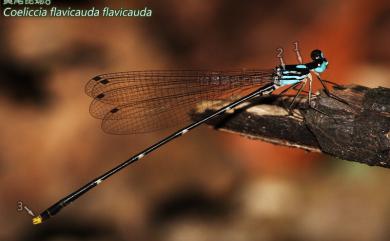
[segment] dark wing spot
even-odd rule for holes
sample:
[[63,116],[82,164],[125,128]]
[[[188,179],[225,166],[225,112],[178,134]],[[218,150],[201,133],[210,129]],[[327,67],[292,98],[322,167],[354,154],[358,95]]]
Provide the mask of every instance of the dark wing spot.
[[103,93],[100,94],[96,96],[97,99],[101,99],[106,95]]
[[102,79],[100,76],[95,76],[95,77],[91,79],[97,81],[98,81]]
[[119,111],[119,109],[118,108],[114,108],[109,112],[114,113],[115,113]]
[[100,81],[100,83],[105,84],[109,83],[110,82],[106,79],[104,79]]

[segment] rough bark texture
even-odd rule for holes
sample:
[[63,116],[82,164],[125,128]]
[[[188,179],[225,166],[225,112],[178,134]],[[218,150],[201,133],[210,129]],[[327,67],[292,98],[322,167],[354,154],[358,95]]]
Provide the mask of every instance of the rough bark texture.
[[[322,152],[341,159],[363,163],[376,166],[390,167],[390,89],[381,87],[371,89],[363,86],[343,86],[333,88],[332,93],[346,101],[348,105],[328,96],[322,91],[312,99],[312,108],[308,108],[305,97],[301,98],[293,111],[293,115],[289,115],[286,108],[293,98],[286,96],[281,97],[275,96],[257,98],[207,123],[218,129],[236,133],[250,138],[262,140],[277,144],[295,147],[311,151]],[[226,102],[221,102],[204,112],[193,114],[196,119],[207,115],[226,104]]]

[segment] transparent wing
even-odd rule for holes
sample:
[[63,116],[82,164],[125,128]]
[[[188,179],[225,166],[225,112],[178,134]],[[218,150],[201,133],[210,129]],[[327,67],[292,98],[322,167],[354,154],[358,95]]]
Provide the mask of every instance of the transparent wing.
[[234,100],[272,81],[273,70],[249,70],[227,71],[205,71],[183,70],[167,70],[165,71],[136,71],[105,74],[94,77],[86,84],[85,93],[94,99],[89,107],[91,115],[102,120],[102,129],[106,132],[114,134],[121,134],[144,133],[158,130],[190,122],[190,114],[194,109],[201,110],[207,109],[214,101],[223,100]]

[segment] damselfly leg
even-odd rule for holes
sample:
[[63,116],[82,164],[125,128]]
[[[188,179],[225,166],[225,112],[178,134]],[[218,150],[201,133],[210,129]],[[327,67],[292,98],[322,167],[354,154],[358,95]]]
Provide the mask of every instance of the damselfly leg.
[[[320,82],[324,89],[325,94],[329,97],[334,99],[349,106],[351,105],[348,102],[341,98],[337,96],[330,92],[325,83],[323,82],[325,82],[322,78],[321,78],[319,73],[316,73],[317,78]],[[330,81],[326,81],[327,82],[328,82]]]
[[301,95],[302,90],[305,88],[307,81],[306,77],[301,83],[301,87],[298,90],[291,103],[289,107],[289,113],[291,113],[291,111],[296,102],[297,98]]
[[[279,93],[277,94],[277,98],[281,97],[282,96],[290,90],[292,89],[296,90],[296,86],[297,88],[300,84],[301,86],[301,82],[298,82],[298,83],[291,85]],[[290,107],[285,104],[285,101],[281,101],[282,104],[284,108],[284,110],[285,108],[290,116],[292,113],[292,109],[291,111]]]
[[323,82],[329,84],[333,86],[336,86],[338,88],[342,88],[342,86],[334,82],[328,80],[322,79]]
[[303,90],[304,89],[306,80],[297,83],[292,85],[280,92],[277,96],[278,97],[282,96],[290,90],[297,90],[297,92],[294,96],[292,101],[291,102],[288,106],[286,105],[284,100],[281,102],[283,106],[287,111],[289,115],[293,115],[293,109],[296,103],[296,101],[303,91],[304,92],[308,92]]

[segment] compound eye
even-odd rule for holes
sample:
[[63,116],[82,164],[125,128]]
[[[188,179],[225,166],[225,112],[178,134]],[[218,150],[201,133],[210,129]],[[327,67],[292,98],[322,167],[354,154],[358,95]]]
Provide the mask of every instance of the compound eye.
[[311,52],[311,56],[312,60],[318,60],[323,58],[323,54],[321,50],[315,49],[317,50],[314,50]]

